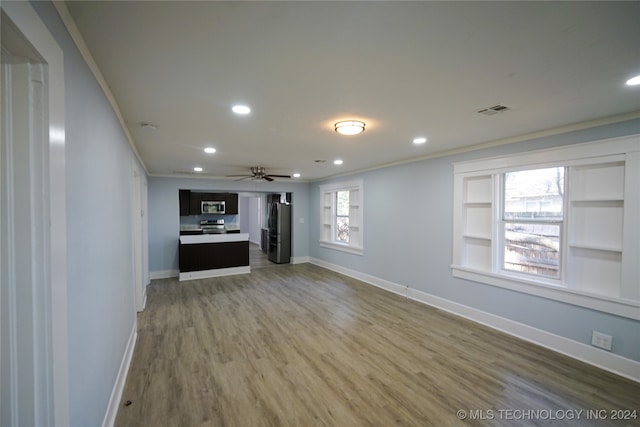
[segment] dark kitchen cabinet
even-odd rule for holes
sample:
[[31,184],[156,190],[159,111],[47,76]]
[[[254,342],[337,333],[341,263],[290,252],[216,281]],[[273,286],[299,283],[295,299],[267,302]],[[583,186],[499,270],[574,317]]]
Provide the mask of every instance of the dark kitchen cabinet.
[[192,244],[179,244],[179,268],[181,273],[186,272],[238,267],[249,266],[249,245],[248,240],[241,241],[214,243]]
[[225,196],[225,213],[231,215],[237,215],[238,213],[238,194],[236,193],[226,193]]
[[225,201],[225,215],[238,215],[238,199],[239,197],[237,193],[219,193],[197,192],[186,190],[180,190],[180,215],[201,215],[201,201]]
[[190,215],[190,190],[179,190],[179,206],[180,216],[186,216]]
[[190,192],[190,215],[200,215],[201,213],[201,209],[202,193],[194,192]]

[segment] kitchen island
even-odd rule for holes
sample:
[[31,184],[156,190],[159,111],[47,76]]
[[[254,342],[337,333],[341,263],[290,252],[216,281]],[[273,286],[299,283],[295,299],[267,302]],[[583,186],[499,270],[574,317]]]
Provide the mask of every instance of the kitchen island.
[[239,274],[250,273],[249,258],[249,233],[216,233],[212,234],[180,235],[179,247],[179,281]]

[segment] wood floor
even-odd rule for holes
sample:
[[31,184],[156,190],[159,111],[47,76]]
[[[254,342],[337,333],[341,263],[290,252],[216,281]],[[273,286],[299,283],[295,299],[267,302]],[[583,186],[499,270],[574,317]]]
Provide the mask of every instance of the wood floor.
[[640,420],[611,421],[611,409],[640,410],[640,385],[630,381],[446,313],[306,263],[252,270],[251,274],[181,282],[174,279],[154,280],[148,290],[147,310],[139,314],[138,339],[116,422],[116,426],[337,426],[424,426],[488,425],[522,426],[539,425],[611,426],[640,425]]
[[267,254],[263,252],[257,244],[250,242],[249,245],[249,261],[251,270],[259,269],[264,268],[276,267],[279,265],[268,260]]

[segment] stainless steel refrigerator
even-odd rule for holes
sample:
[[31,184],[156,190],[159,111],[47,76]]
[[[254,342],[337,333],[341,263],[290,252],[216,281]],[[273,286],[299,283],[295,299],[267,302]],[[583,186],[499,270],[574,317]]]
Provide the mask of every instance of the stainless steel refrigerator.
[[269,240],[268,259],[273,262],[278,264],[290,262],[291,252],[291,205],[279,203],[271,203],[269,206],[269,217],[268,221],[269,229]]

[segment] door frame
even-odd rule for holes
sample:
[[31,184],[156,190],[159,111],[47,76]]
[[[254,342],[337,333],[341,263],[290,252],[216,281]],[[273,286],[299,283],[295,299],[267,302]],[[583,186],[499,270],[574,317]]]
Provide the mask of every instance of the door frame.
[[[2,282],[3,295],[14,295],[0,304],[5,310],[0,316],[10,319],[0,338],[1,343],[10,347],[0,353],[9,358],[0,361],[9,373],[9,402],[3,402],[3,419],[13,426],[21,423],[19,417],[28,418],[43,426],[69,425],[67,289],[66,191],[64,96],[64,64],[63,51],[33,8],[27,1],[1,3],[3,33],[10,30],[12,37],[3,37],[2,48],[19,46],[32,64],[45,64],[40,109],[34,113],[40,116],[42,127],[30,129],[29,155],[23,165],[8,165],[10,159],[2,158],[0,177],[4,180],[2,214],[16,208],[16,194],[22,198],[21,207],[27,207],[34,223],[27,243],[19,241],[25,239],[9,220],[2,219],[6,235],[0,238],[8,240],[2,260],[7,263],[9,272]],[[21,278],[11,277],[11,271],[16,271],[23,254],[39,254],[38,262],[29,259],[31,273],[27,283],[20,283]],[[16,293],[29,286],[30,310],[26,317],[17,317]],[[12,180],[13,166],[27,169],[23,172],[30,177],[28,186]],[[3,142],[24,150],[24,141],[13,141],[10,128],[3,130]],[[26,333],[33,344],[22,350],[15,349],[16,338]],[[23,394],[17,395],[24,371],[30,383]],[[4,108],[12,108],[9,90],[0,95]],[[17,363],[24,358],[38,361],[24,368]],[[16,324],[26,318],[29,325]]]

